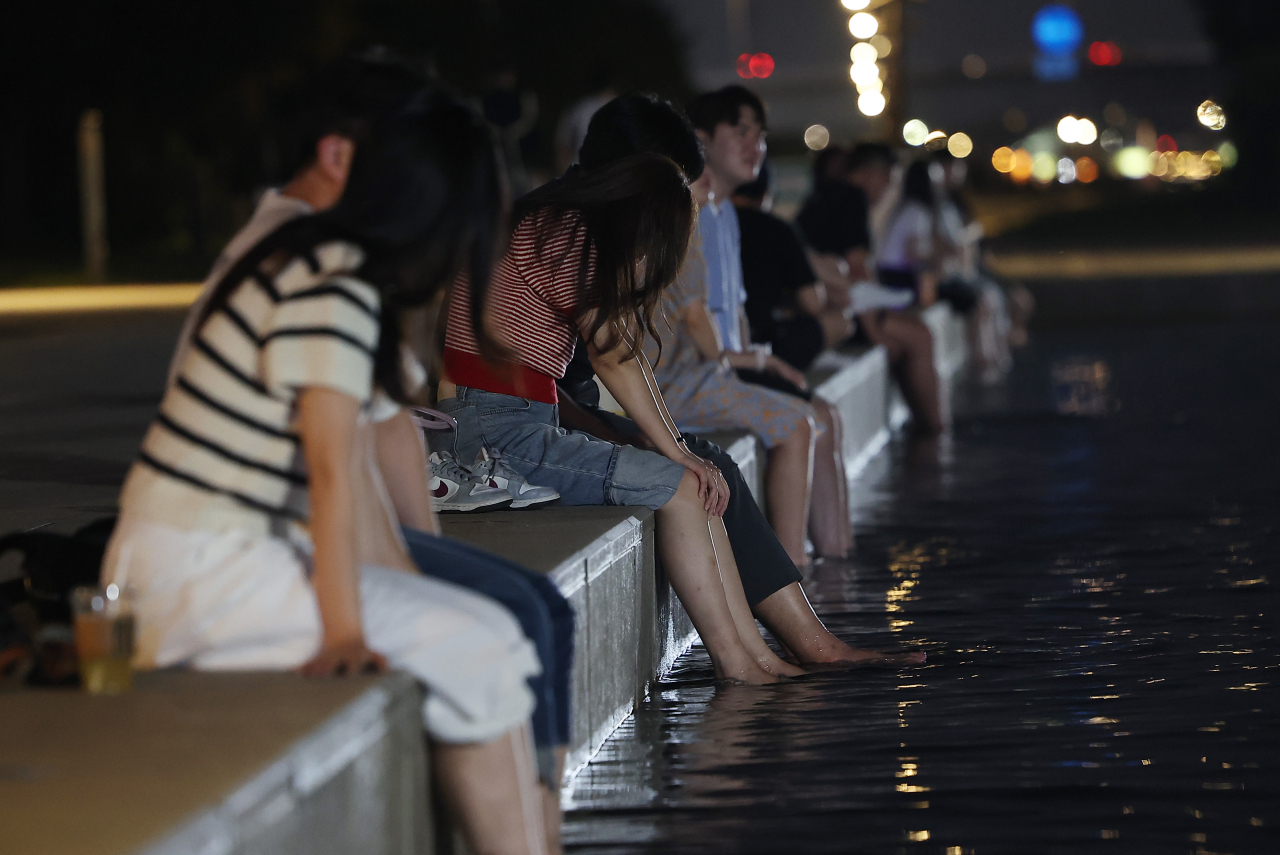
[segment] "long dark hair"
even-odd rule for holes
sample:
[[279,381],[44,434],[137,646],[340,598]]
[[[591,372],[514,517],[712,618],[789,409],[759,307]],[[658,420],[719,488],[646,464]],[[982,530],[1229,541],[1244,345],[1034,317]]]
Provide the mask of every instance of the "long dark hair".
[[630,92],[619,96],[602,106],[592,117],[579,152],[579,163],[582,169],[594,170],[623,157],[642,152],[653,152],[667,156],[683,170],[688,181],[696,181],[705,168],[701,145],[691,124],[673,105],[650,94]]
[[[538,236],[535,246],[539,253],[573,213],[580,217],[572,228],[586,231],[578,267],[578,315],[596,311],[586,340],[593,342],[601,329],[609,329],[604,348],[611,350],[625,339],[633,356],[646,334],[660,340],[652,319],[663,290],[675,280],[688,249],[695,217],[692,195],[681,167],[664,155],[645,152],[622,157],[593,169],[572,168],[564,177],[535,190],[517,202],[512,216],[516,223],[535,216]],[[594,276],[589,262],[593,248],[595,252]],[[568,259],[546,259],[549,265]],[[473,292],[473,309],[478,304]]]
[[473,295],[472,325],[479,342],[489,342],[480,320],[494,259],[503,233],[508,202],[503,173],[491,130],[475,113],[438,88],[428,87],[415,94],[398,110],[383,119],[357,147],[344,193],[334,208],[285,223],[254,246],[218,282],[204,310],[200,324],[225,305],[228,298],[247,277],[264,274],[261,267],[269,258],[273,269],[298,256],[318,271],[313,249],[328,240],[346,240],[362,248],[365,258],[357,270],[346,271],[376,287],[381,297],[380,337],[375,359],[374,381],[393,399],[405,401],[400,355],[402,310],[426,304],[461,271],[467,272]]

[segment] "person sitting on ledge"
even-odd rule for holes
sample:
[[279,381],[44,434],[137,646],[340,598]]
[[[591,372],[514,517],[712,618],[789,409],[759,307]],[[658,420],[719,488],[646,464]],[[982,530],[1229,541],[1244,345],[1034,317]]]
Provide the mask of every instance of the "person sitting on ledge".
[[[272,227],[256,217],[233,259],[193,311],[170,383],[121,495],[121,516],[103,561],[103,582],[134,588],[140,627],[138,667],[187,665],[206,670],[297,669],[314,676],[403,668],[428,687],[422,718],[434,745],[431,755],[447,803],[474,851],[541,854],[548,850],[527,723],[536,702],[528,681],[540,672],[537,652],[512,616],[496,602],[419,572],[373,493],[380,488],[368,466],[370,412],[411,391],[400,346],[402,311],[428,302],[462,265],[484,284],[505,205],[492,134],[478,117],[448,95],[428,89],[416,91],[402,107],[365,110],[340,133],[323,133],[315,149],[321,159],[299,172],[304,197]],[[484,561],[482,552],[448,557],[449,561]]]
[[[846,558],[853,547],[843,451],[843,425],[839,412],[827,402],[813,396],[801,371],[766,350],[768,345],[752,344],[744,305],[747,301],[739,220],[730,194],[739,186],[756,178],[764,158],[766,126],[765,106],[755,94],[740,86],[732,86],[694,98],[686,111],[707,156],[704,187],[699,225],[706,263],[693,258],[683,275],[690,280],[679,293],[699,297],[677,308],[674,344],[686,340],[704,360],[725,362],[742,382],[732,390],[768,390],[808,402],[816,423],[812,463],[812,501],[808,508],[781,506],[775,498],[775,479],[781,479],[770,454],[768,507],[778,535],[799,567],[808,561],[802,549],[807,531],[820,558]],[[741,420],[750,417],[752,406],[723,396],[723,382],[690,393],[688,382],[697,375],[689,365],[676,366],[673,361],[668,369],[659,368],[660,380],[683,392],[677,399],[677,422],[695,431],[742,428]],[[799,518],[795,530],[779,524],[794,514]],[[748,428],[770,442],[753,424]]]
[[[440,485],[450,474],[423,463],[423,445],[408,412],[378,394],[379,406],[371,408],[356,430],[357,483],[361,490],[356,506],[361,516],[361,531],[378,532],[370,541],[369,553],[395,556],[406,549],[421,573],[495,599],[513,614],[537,650],[542,671],[528,679],[536,699],[532,722],[550,851],[557,852],[560,821],[559,793],[570,732],[569,683],[573,660],[574,614],[566,599],[547,577],[441,535],[435,513],[449,484]],[[424,77],[404,59],[380,48],[334,62],[303,87],[284,122],[290,180],[279,190],[267,190],[251,218],[218,259],[198,305],[202,304],[224,274],[250,247],[286,221],[332,208],[343,195],[357,143],[373,125],[427,84]],[[185,326],[170,373],[175,381],[199,312],[193,311]],[[417,378],[426,373],[407,345],[402,358],[407,371]],[[415,310],[404,313],[405,333],[413,333],[423,314]],[[386,523],[398,520],[399,531]]]
[[[876,279],[870,266],[872,242],[870,208],[883,202],[890,188],[895,156],[887,146],[876,143],[860,143],[848,154],[834,147],[822,151],[814,163],[814,186],[795,221],[810,251],[811,264],[835,297],[850,293],[857,282]],[[849,344],[883,344],[892,372],[911,411],[915,432],[926,435],[941,434],[947,426],[933,354],[933,338],[927,326],[913,314],[885,309],[857,313],[858,330]]]
[[[924,661],[923,653],[892,655],[852,648],[828,631],[815,614],[800,585],[802,577],[765,518],[732,457],[704,438],[686,434],[682,435],[693,453],[714,463],[724,475],[731,493],[722,519],[752,612],[800,664],[889,660],[909,664]],[[579,157],[584,167],[594,170],[637,153],[652,152],[671,157],[688,174],[696,175],[702,167],[702,160],[688,124],[672,106],[651,96],[628,93],[605,106],[593,117]],[[585,342],[579,340],[572,359],[558,382],[561,426],[621,445],[653,448],[652,444],[633,420],[600,408],[600,394]]]
[[[514,220],[517,224],[508,252],[495,272],[488,306],[473,301],[471,283],[463,276],[455,282],[448,314],[444,361],[450,383],[442,383],[438,408],[456,419],[459,427],[450,440],[456,459],[473,460],[481,445],[494,449],[528,481],[555,489],[565,505],[644,505],[656,511],[658,548],[673,586],[708,649],[718,678],[760,685],[803,672],[779,658],[763,640],[752,617],[721,520],[729,491],[718,469],[692,453],[676,431],[646,361],[639,357],[643,337],[653,329],[653,311],[684,259],[694,222],[693,200],[681,169],[665,157],[644,153],[595,169],[579,167],[518,201]],[[556,380],[562,377],[580,335],[586,339],[592,365],[614,397],[625,405],[657,449],[656,454],[566,431],[558,425]],[[482,320],[504,347],[486,349],[471,329]]]

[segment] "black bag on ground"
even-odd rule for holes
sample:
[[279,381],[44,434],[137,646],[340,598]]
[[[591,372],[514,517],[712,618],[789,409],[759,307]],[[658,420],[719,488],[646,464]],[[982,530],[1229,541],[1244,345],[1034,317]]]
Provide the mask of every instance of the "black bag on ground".
[[107,542],[116,523],[115,516],[94,521],[69,536],[39,531],[14,533],[0,537],[0,560],[10,551],[22,554],[21,576],[0,584],[0,607],[6,610],[21,603],[27,603],[36,611],[41,623],[70,623],[69,594],[76,586],[97,584]]

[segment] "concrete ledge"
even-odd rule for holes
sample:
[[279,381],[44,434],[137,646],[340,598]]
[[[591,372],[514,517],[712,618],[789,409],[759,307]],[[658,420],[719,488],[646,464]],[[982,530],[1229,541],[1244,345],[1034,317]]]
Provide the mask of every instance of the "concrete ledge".
[[419,689],[405,674],[319,681],[288,673],[212,674],[177,670],[139,674],[133,691],[117,697],[88,697],[74,690],[33,690],[0,694],[0,755],[4,761],[0,785],[0,840],[12,855],[111,855],[129,853],[152,855],[250,855],[352,852],[402,855],[433,852]]
[[[0,838],[14,855],[186,855],[290,855],[316,852],[409,854],[434,852],[419,689],[407,675],[312,682],[288,673],[216,674],[175,671],[139,675],[135,690],[117,698],[91,698],[67,689],[0,693],[0,804]],[[577,613],[578,635],[572,685],[574,727],[567,772],[579,770],[696,637],[693,628],[656,561],[652,513],[642,507],[553,508],[443,517],[444,533],[551,576]],[[810,377],[817,394],[836,405],[845,420],[845,451],[853,474],[886,442],[892,421],[892,396],[883,349],[826,355]],[[964,323],[940,306],[922,314],[934,335],[939,374],[948,378],[964,363]],[[738,463],[760,498],[765,459],[756,438],[741,433],[712,435]]]
[[567,765],[569,775],[585,764],[650,687],[693,642],[693,627],[656,566],[652,512],[645,508],[615,507],[551,507],[540,509],[442,517],[442,526],[446,534],[551,576],[573,607],[577,618],[577,636],[572,680],[573,730]]

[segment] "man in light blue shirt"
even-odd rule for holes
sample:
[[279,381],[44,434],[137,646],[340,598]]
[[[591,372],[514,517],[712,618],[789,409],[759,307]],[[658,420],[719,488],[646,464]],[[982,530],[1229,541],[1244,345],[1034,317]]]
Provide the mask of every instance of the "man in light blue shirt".
[[736,210],[729,197],[714,194],[699,214],[699,230],[708,267],[708,309],[720,332],[722,346],[728,351],[743,351],[745,343],[742,339],[740,315],[747,298],[742,276],[740,234]]
[[750,340],[745,328],[743,307],[747,298],[742,275],[740,234],[737,215],[731,199],[735,188],[756,179],[766,152],[765,112],[760,99],[744,87],[733,86],[698,97],[690,104],[687,113],[703,145],[711,192],[710,201],[700,211],[699,230],[708,266],[708,308],[719,330],[725,351],[738,352],[745,350]]

